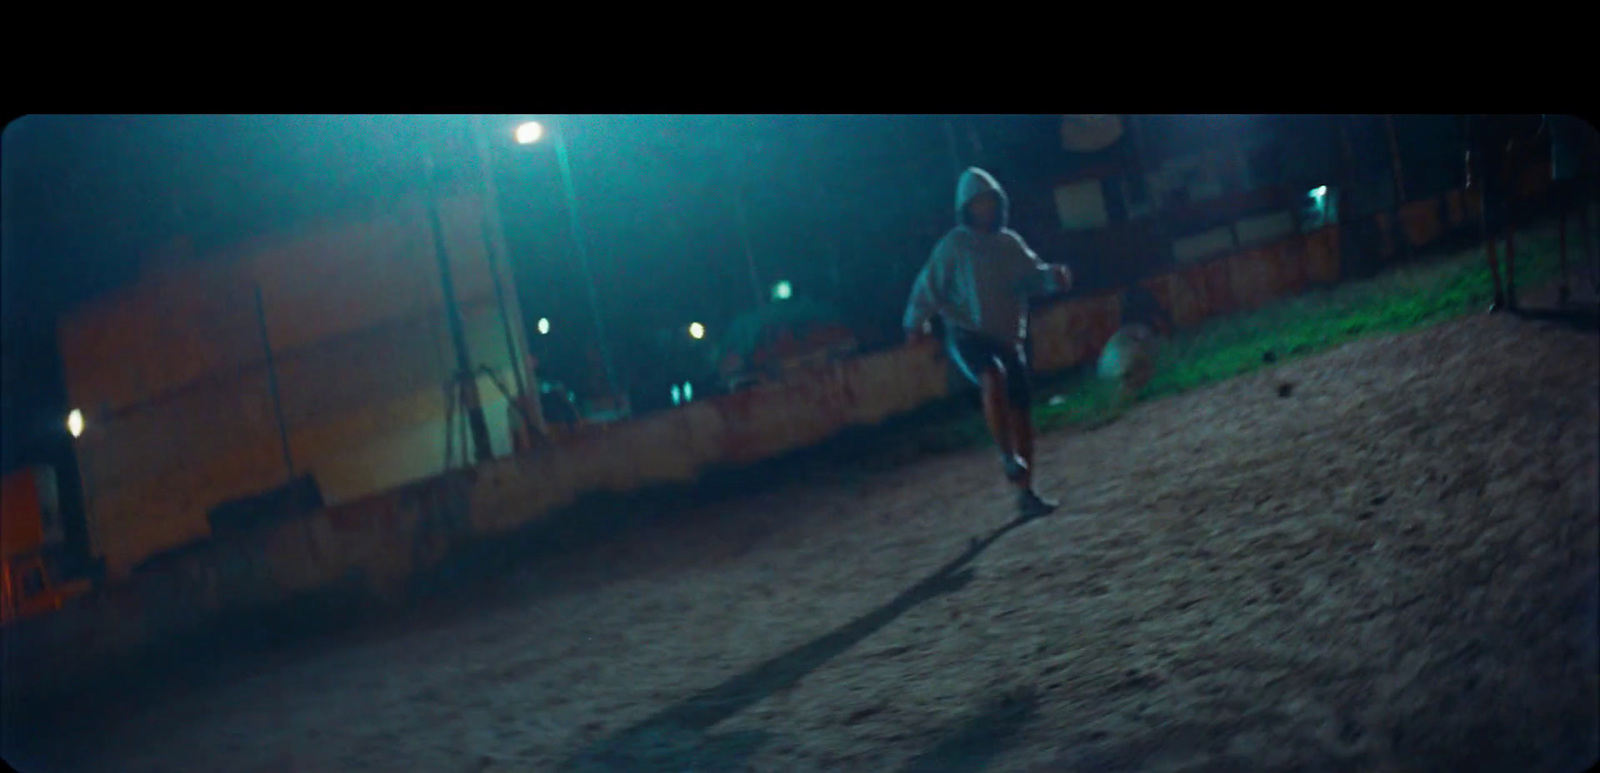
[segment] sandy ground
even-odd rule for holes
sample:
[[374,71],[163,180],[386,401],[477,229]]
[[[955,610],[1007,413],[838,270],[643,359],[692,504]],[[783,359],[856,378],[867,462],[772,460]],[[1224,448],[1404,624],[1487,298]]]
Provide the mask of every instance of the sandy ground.
[[1041,486],[1064,497],[1062,513],[1018,525],[989,448],[944,456],[885,473],[853,473],[700,509],[584,555],[520,573],[450,614],[419,614],[403,628],[264,662],[255,671],[151,704],[49,769],[109,771],[1114,771],[1572,771],[1600,755],[1600,337],[1501,317],[1480,317],[1400,337],[1371,340],[1134,410],[1116,425],[1040,439]]

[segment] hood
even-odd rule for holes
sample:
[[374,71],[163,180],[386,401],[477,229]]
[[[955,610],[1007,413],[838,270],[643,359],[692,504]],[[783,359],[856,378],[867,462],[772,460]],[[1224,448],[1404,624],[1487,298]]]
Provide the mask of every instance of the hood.
[[956,216],[958,224],[965,224],[964,209],[973,198],[986,191],[992,191],[998,194],[1000,199],[1000,215],[998,228],[1006,228],[1008,221],[1009,201],[1002,186],[987,172],[976,167],[970,167],[961,174],[958,182],[956,198]]

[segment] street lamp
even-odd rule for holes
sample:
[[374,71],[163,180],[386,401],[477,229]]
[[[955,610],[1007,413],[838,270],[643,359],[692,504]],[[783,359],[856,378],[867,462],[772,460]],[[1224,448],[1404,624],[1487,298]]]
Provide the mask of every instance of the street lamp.
[[550,322],[548,318],[539,318],[537,325],[537,330],[542,335],[547,335],[550,330]]
[[[479,158],[484,200],[481,224],[485,253],[493,281],[495,295],[503,332],[508,349],[508,366],[512,372],[516,389],[515,405],[530,438],[535,431],[534,422],[527,409],[529,373],[525,374],[517,342],[523,338],[514,332],[508,312],[504,289],[500,277],[498,256],[513,274],[494,176],[492,150],[484,125],[483,116],[479,115],[472,118],[472,139]],[[535,141],[544,130],[536,124],[526,132],[530,139]],[[519,315],[519,327],[523,322]]]
[[529,121],[518,126],[515,131],[515,138],[518,144],[525,145],[533,144],[538,142],[543,138],[545,131],[543,125],[535,121]]
[[81,437],[85,427],[84,417],[80,409],[74,409],[69,412],[66,422],[66,425],[72,437],[77,438]]
[[688,331],[691,337],[697,340],[703,339],[705,334],[705,328],[701,323],[695,322],[690,325]]
[[569,217],[569,223],[579,263],[585,282],[595,326],[602,363],[609,389],[616,395],[620,394],[607,341],[606,331],[598,295],[588,258],[587,245],[578,215],[571,170],[565,139],[565,132],[558,130],[551,132],[538,121],[529,121],[521,124],[514,130],[514,137],[519,144],[530,145],[539,142],[547,135],[553,136],[560,179]]

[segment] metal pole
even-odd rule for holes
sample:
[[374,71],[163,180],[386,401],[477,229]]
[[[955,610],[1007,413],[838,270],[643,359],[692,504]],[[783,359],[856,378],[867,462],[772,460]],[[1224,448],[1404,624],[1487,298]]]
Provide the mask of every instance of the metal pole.
[[962,172],[964,168],[952,121],[949,116],[944,116],[941,120],[941,125],[946,138],[949,155],[952,165],[953,174],[958,177]]
[[968,139],[972,145],[973,149],[974,157],[981,165],[986,158],[986,156],[977,127],[971,115],[968,115],[964,123]]
[[295,473],[286,421],[283,411],[273,351],[270,341],[266,317],[264,311],[263,295],[259,282],[253,285],[258,325],[264,350],[269,383],[269,389],[273,404],[276,421],[279,429],[281,447],[289,483],[294,480]]
[[622,398],[614,373],[599,298],[588,260],[587,248],[576,207],[576,200],[563,129],[552,127],[563,193],[566,200],[570,224],[581,270],[585,279],[604,369],[609,387],[618,399]]
[[758,307],[764,304],[766,300],[759,277],[749,233],[742,196],[736,184],[732,189],[733,201],[741,243],[747,259],[747,264],[755,300]]
[[489,432],[481,404],[476,378],[470,363],[462,318],[458,307],[434,186],[434,163],[431,153],[423,149],[426,183],[423,196],[431,226],[448,324],[455,350],[457,373],[454,381],[466,409],[477,461],[483,462],[493,458]]
[[1126,124],[1137,177],[1141,188],[1145,194],[1145,201],[1150,210],[1151,222],[1161,244],[1163,253],[1158,259],[1157,263],[1164,263],[1174,259],[1173,242],[1168,238],[1167,215],[1164,202],[1159,199],[1156,192],[1150,189],[1149,178],[1150,158],[1139,116],[1135,114],[1126,114]]
[[1407,201],[1402,159],[1399,148],[1393,115],[1385,114],[1384,119],[1387,138],[1391,154],[1391,161],[1396,204],[1397,208]]
[[[828,249],[830,258],[829,277],[835,301],[841,301],[843,297],[843,283],[842,272],[844,260],[844,252],[839,235],[839,229],[833,228],[822,229],[824,242]],[[830,220],[832,219],[832,211],[833,202],[819,176],[812,176],[813,190],[819,205],[827,207]]]
[[480,158],[484,193],[482,228],[486,259],[489,265],[508,353],[508,366],[513,374],[519,411],[531,439],[534,430],[525,410],[520,408],[526,400],[526,388],[523,370],[524,358],[520,355],[507,309],[499,269],[498,257],[503,256],[508,268],[510,263],[498,199],[498,192],[493,176],[492,157],[481,114],[473,117],[474,138]]
[[1384,114],[1384,120],[1388,143],[1390,148],[1393,179],[1394,199],[1392,234],[1394,234],[1394,243],[1397,254],[1403,257],[1411,255],[1411,247],[1402,214],[1402,209],[1407,200],[1402,158],[1397,138],[1393,114]]

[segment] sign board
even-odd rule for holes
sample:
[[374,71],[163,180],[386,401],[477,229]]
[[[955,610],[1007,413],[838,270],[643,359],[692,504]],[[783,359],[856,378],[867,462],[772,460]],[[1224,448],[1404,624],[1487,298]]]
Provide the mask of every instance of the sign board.
[[1056,187],[1054,194],[1059,221],[1065,230],[1091,230],[1105,227],[1110,222],[1101,180],[1094,179]]
[[1061,137],[1063,148],[1070,152],[1096,152],[1107,149],[1116,143],[1124,133],[1124,126],[1121,117],[1117,115],[1063,115],[1061,125]]

